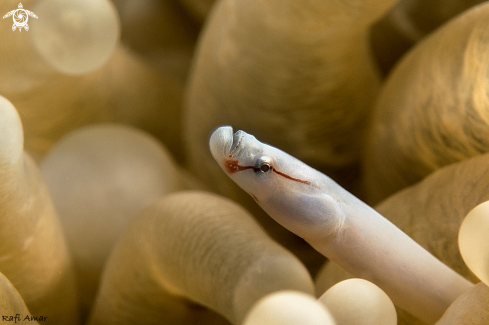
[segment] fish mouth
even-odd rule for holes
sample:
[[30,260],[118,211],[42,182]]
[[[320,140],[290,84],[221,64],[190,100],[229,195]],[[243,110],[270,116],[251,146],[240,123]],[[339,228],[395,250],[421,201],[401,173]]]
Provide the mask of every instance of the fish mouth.
[[238,155],[242,147],[241,145],[246,134],[243,130],[237,130],[233,135],[233,140],[231,144],[229,152],[227,154],[228,157],[234,157]]
[[233,128],[230,126],[221,126],[214,131],[211,136],[209,141],[209,145],[212,156],[218,161],[230,155],[232,150],[236,144],[235,143],[235,137],[233,133]]
[[255,137],[241,130],[237,130],[234,134],[232,126],[221,126],[214,131],[211,136],[209,142],[210,151],[215,160],[222,164],[222,159],[246,159],[255,156],[261,150],[258,142]]

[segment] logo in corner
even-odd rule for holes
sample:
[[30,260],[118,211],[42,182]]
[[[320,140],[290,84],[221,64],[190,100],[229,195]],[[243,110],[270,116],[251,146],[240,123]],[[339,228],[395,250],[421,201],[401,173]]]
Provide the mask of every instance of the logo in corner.
[[3,19],[7,18],[8,17],[13,16],[13,21],[12,30],[14,31],[18,28],[20,33],[22,29],[23,27],[27,32],[29,29],[29,27],[27,23],[28,21],[28,16],[30,16],[37,19],[38,17],[37,15],[32,12],[28,10],[23,9],[23,5],[19,2],[18,8],[9,12],[5,15],[4,14]]

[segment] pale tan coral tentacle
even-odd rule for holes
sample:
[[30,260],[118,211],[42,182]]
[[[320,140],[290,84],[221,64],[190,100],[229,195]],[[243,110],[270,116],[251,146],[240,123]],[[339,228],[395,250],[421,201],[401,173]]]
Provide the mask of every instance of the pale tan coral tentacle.
[[133,125],[149,132],[163,141],[178,160],[183,160],[183,152],[180,134],[180,114],[182,89],[167,78],[158,74],[138,56],[120,45],[114,52],[109,62],[100,69],[83,76],[67,76],[58,74],[51,76],[45,76],[41,83],[23,91],[3,91],[15,105],[21,114],[26,136],[26,149],[37,159],[41,158],[53,144],[65,134],[72,130],[90,123],[116,121]]
[[421,182],[394,195],[385,200],[375,207],[378,211],[443,262],[459,273],[474,282],[479,281],[466,266],[460,254],[458,244],[458,237],[459,229],[466,215],[479,204],[489,200],[488,184],[484,181],[489,176],[489,154],[485,154],[439,169]]
[[44,320],[44,315],[31,315],[24,301],[18,292],[9,280],[0,272],[0,309],[1,315],[0,315],[2,323],[7,322],[12,322],[18,324],[24,325],[29,324],[40,325],[36,320],[31,321],[30,318],[32,316],[39,317],[43,317],[42,320]]
[[218,312],[235,324],[239,324],[252,305],[261,297],[278,290],[297,290],[311,294],[313,290],[310,277],[304,266],[291,254],[271,240],[260,228],[246,211],[229,200],[203,192],[182,192],[167,196],[140,214],[127,230],[116,246],[107,264],[91,319],[90,324],[127,324],[132,323],[159,324],[164,319],[171,319],[176,324],[189,324],[195,315],[188,311],[188,299]]
[[73,0],[69,1],[51,0],[37,1],[33,9],[41,19],[38,19],[30,32],[32,43],[39,54],[47,63],[57,71],[67,74],[84,74],[98,69],[108,60],[118,43],[120,35],[120,25],[118,15],[115,7],[110,0]]
[[489,69],[489,53],[488,48],[489,32],[485,25],[489,17],[489,4],[486,2],[469,10],[447,23],[410,51],[390,74],[377,101],[369,142],[366,150],[364,167],[369,203],[374,204],[401,189],[419,181],[435,170],[449,164],[485,153],[489,151],[489,97],[487,93],[487,76]]
[[[17,33],[10,31],[3,31],[1,36],[2,46],[0,53],[9,59],[0,62],[2,80],[0,84],[4,88],[11,80],[10,88],[24,88],[43,79],[45,74],[59,73],[72,74],[84,74],[99,68],[108,60],[119,39],[119,20],[114,6],[109,0],[78,0],[68,1],[50,0],[38,1],[28,0],[23,2],[23,10],[28,10],[36,17],[30,16],[27,21],[30,26],[29,31]],[[0,12],[2,16],[6,12],[17,7],[19,1],[7,0],[0,3]]]
[[73,258],[80,290],[80,297],[84,307],[87,311],[94,298],[104,264],[113,246],[128,223],[145,207],[166,194],[183,188],[175,162],[166,149],[152,137],[142,131],[125,125],[107,123],[93,125],[78,129],[63,137],[48,153],[40,163],[41,172],[49,188],[62,223]]
[[240,130],[233,133],[232,127],[224,126],[215,130],[209,141],[210,149],[217,163],[232,180],[253,197],[256,201],[275,221],[304,239],[315,249],[353,275],[370,281],[382,288],[396,304],[431,324],[438,320],[449,305],[462,293],[474,285],[437,259],[394,225],[373,209],[340,186],[330,178],[283,151],[261,142],[252,135]]
[[[149,61],[164,75],[172,77],[173,82],[183,87],[186,82],[198,35],[201,25],[195,23],[178,1],[142,0],[124,0],[115,1],[119,12],[121,23],[121,41]],[[194,1],[197,5],[205,1]],[[150,25],[151,31],[147,30]]]
[[[319,271],[315,279],[316,292],[316,296],[320,297],[326,291],[338,283],[345,280],[353,278],[353,276],[344,270],[335,263],[328,260],[322,267]],[[400,308],[396,307],[397,319],[397,325],[426,325],[426,323],[413,316]]]
[[467,325],[480,325],[489,323],[489,287],[485,284],[481,282],[455,300],[442,317],[435,325],[458,325],[462,324]]
[[213,5],[213,4],[217,2],[216,0],[180,0],[177,2],[181,3],[193,17],[197,22],[202,24],[205,20],[209,14]]
[[78,320],[74,278],[71,262],[60,224],[47,189],[37,167],[29,156],[22,151],[22,128],[19,116],[12,104],[0,96],[0,239],[0,270],[14,285],[22,296],[31,313],[49,316],[47,322],[51,324],[76,324]]
[[[430,252],[443,262],[463,276],[474,282],[479,281],[465,264],[459,251],[458,240],[459,229],[466,215],[479,204],[489,200],[488,184],[484,181],[489,174],[489,154],[485,154],[439,169],[421,182],[402,191],[388,198],[375,207],[378,211]],[[318,290],[323,291],[334,283],[347,277],[345,272],[332,263],[328,263],[323,269],[317,279]],[[400,314],[400,324],[419,324],[407,315]]]
[[356,278],[342,281],[336,284],[321,295],[318,300],[326,306],[333,316],[338,325],[397,325],[397,316],[394,305],[387,294],[374,284],[366,280]]
[[223,194],[232,197],[240,197],[236,189],[220,172],[212,162],[212,158],[206,148],[206,142],[213,129],[224,124],[247,130],[266,141],[284,149],[307,163],[328,171],[337,171],[357,163],[363,143],[364,132],[372,103],[379,87],[380,80],[372,63],[368,46],[368,26],[385,12],[396,1],[392,0],[378,1],[267,1],[255,0],[249,1],[223,0],[215,3],[201,35],[186,93],[185,114],[185,131],[190,168]]
[[489,201],[480,204],[469,212],[463,221],[459,231],[458,238],[459,249],[463,259],[470,270],[483,282],[487,285],[489,285],[489,244],[487,240],[487,235],[489,232]]
[[301,292],[291,291],[279,291],[270,294],[259,300],[252,308],[244,320],[243,325],[296,325],[299,321],[301,324],[316,325],[342,325],[336,322],[332,315],[323,304],[317,301],[314,297]]
[[309,249],[305,243],[269,221],[252,200],[222,174],[207,149],[207,139],[218,125],[232,125],[249,131],[266,141],[284,149],[315,167],[350,184],[356,183],[357,164],[363,143],[366,120],[380,85],[380,79],[372,62],[368,45],[368,26],[385,12],[396,1],[329,1],[313,0],[301,1],[223,0],[215,2],[208,16],[200,37],[186,90],[184,108],[184,131],[188,161],[191,171],[217,192],[235,200],[252,211],[262,225],[280,242],[286,243],[288,249],[297,253],[311,269],[316,269],[321,258]]
[[[69,44],[78,38],[80,43],[68,47],[68,51],[80,46],[89,52],[82,51],[76,55],[67,55],[66,59],[76,66],[91,65],[86,56],[94,56],[93,60],[99,60],[102,56],[97,50],[98,46],[108,46],[104,37],[110,32],[104,29],[105,23],[117,23],[117,15],[111,4],[104,0],[90,0],[90,5],[77,1],[70,1],[73,10],[64,7],[69,5],[63,1],[59,6],[49,1],[37,1],[43,11],[38,12],[40,21],[50,21],[54,26],[45,26],[45,30],[54,30],[52,35],[33,36],[43,27],[33,25],[29,32],[15,33],[8,31],[0,34],[0,57],[4,58],[0,63],[0,93],[8,98],[16,107],[22,117],[26,138],[25,147],[37,161],[61,136],[78,127],[95,122],[117,121],[134,125],[151,133],[164,141],[175,156],[181,161],[183,157],[181,138],[180,115],[182,86],[174,83],[172,79],[161,75],[139,56],[134,54],[119,43],[117,34],[114,45],[109,45],[105,60],[98,63],[97,69],[90,69],[76,75],[70,75],[52,68],[33,46],[30,37],[37,37],[46,43],[59,36]],[[19,4],[10,0],[0,3],[0,10],[5,12]],[[24,7],[35,11],[35,1],[24,1]],[[84,36],[85,28],[89,30],[93,28],[102,28],[101,33],[94,32]],[[49,8],[63,9],[63,12],[51,12]],[[97,10],[97,5],[102,5],[105,10]],[[89,53],[91,48],[95,53]]]
[[401,0],[383,17],[372,26],[371,31],[372,49],[377,63],[385,76],[402,56],[407,51],[416,43],[438,28],[450,19],[464,11],[484,1],[485,0],[467,0],[463,1],[455,0],[433,0],[428,2],[423,0]]

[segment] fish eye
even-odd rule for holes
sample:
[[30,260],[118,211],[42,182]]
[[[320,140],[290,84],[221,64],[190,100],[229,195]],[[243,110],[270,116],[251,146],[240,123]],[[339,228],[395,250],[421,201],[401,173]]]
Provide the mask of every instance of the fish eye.
[[269,165],[265,163],[266,164],[261,165],[260,170],[263,172],[268,172],[270,168],[270,167]]
[[272,160],[270,157],[266,156],[261,156],[256,160],[255,167],[254,169],[256,173],[265,174],[269,172],[272,168]]

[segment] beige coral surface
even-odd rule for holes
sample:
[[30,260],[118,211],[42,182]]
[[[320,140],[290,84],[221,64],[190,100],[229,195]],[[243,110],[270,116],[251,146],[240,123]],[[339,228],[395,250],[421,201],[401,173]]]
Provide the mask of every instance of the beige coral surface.
[[[295,0],[86,0],[23,0],[1,0],[0,9],[0,63],[0,283],[0,315],[47,316],[45,323],[60,324],[86,323],[91,313],[91,323],[116,323],[127,314],[126,324],[156,323],[164,310],[168,312],[167,324],[239,324],[255,302],[270,290],[292,289],[312,293],[310,278],[315,276],[325,259],[304,241],[270,219],[248,194],[229,181],[209,154],[208,139],[213,130],[221,124],[241,128],[313,166],[369,204],[444,263],[473,282],[479,281],[460,256],[457,240],[459,227],[467,213],[478,204],[489,200],[487,162],[489,108],[487,80],[489,4],[470,1],[377,0],[373,1]],[[487,288],[479,284],[456,300],[438,324],[484,324],[487,320]],[[84,127],[96,125],[137,130],[111,143],[102,134],[87,138],[85,148],[67,146],[70,157],[49,162],[58,147]],[[320,272],[317,297],[344,276],[330,264]],[[286,258],[303,281],[277,267],[281,263],[259,263],[261,254],[271,254],[270,260]],[[149,161],[147,165],[115,154],[118,145],[130,154]],[[414,317],[398,311],[398,324],[420,324]],[[177,199],[182,188],[212,192]],[[181,258],[174,260],[166,245],[181,247]],[[239,276],[240,267],[259,265],[248,275]],[[145,155],[137,134],[152,143]],[[232,290],[242,302],[230,307]],[[193,227],[196,236],[184,237],[185,227]],[[112,296],[113,316],[104,313]],[[131,193],[150,193],[147,201]],[[190,225],[203,217],[213,221]],[[147,257],[160,249],[162,255]],[[27,21],[28,28],[15,25]]]

